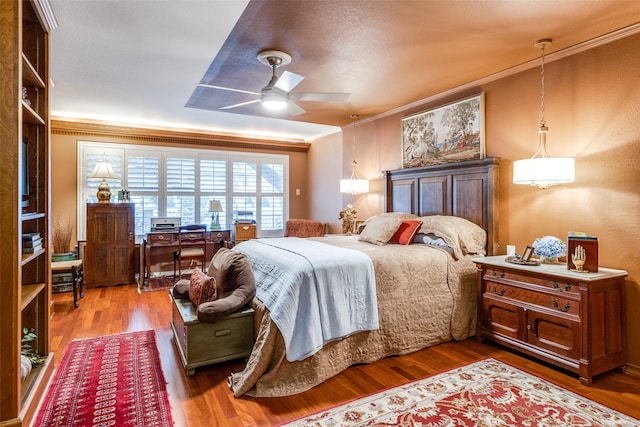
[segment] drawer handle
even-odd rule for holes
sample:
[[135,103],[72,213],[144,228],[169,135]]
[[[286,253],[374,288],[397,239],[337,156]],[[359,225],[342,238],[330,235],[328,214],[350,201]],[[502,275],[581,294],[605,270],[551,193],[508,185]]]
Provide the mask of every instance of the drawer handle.
[[224,330],[219,330],[215,331],[215,335],[216,337],[227,336],[231,334],[231,331],[228,329]]
[[222,237],[222,233],[217,233],[216,237]]
[[558,285],[557,281],[554,280],[552,285],[554,289],[559,289],[559,285]]
[[502,296],[505,294],[506,290],[503,286],[500,290],[501,291],[497,291],[497,289],[495,285],[494,285],[492,289],[492,292],[496,293],[497,295]]
[[504,278],[505,277],[505,273],[503,270],[500,275],[500,278]]
[[570,291],[571,289],[571,284],[566,284],[565,287],[565,291]]
[[166,238],[165,235],[158,235],[157,238],[159,240],[164,240]]
[[571,307],[569,303],[565,303],[564,307],[560,308],[558,302],[555,300],[553,300],[552,303],[553,307],[563,312],[567,312]]

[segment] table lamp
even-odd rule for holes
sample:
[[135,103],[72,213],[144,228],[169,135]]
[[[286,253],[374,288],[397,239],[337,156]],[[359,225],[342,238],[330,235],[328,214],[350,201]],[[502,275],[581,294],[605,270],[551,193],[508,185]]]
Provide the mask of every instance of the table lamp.
[[211,224],[210,226],[211,230],[219,230],[221,227],[219,221],[219,212],[223,211],[221,203],[219,200],[209,200],[209,210],[212,214]]
[[89,178],[103,179],[101,180],[103,181],[99,184],[97,194],[96,192],[97,198],[99,203],[109,203],[111,198],[111,192],[109,187],[106,181],[108,179],[120,179],[114,172],[112,167],[110,163],[105,160],[98,160],[95,167],[93,171],[89,176]]

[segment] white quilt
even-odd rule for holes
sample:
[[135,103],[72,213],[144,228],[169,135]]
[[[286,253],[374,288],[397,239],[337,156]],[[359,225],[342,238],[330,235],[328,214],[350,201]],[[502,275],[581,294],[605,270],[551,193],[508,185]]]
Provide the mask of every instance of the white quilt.
[[306,239],[289,237],[251,240],[240,243],[233,249],[248,256],[256,279],[256,295],[270,311],[271,317],[283,336],[286,349],[286,357],[289,362],[305,359],[320,350],[325,343],[362,331],[374,330],[379,328],[375,275],[372,261],[367,255],[355,250],[337,247]]

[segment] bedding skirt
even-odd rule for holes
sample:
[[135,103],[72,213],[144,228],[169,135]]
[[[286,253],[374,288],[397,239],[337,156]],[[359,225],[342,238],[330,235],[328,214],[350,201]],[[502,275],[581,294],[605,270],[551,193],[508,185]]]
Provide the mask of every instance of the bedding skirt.
[[356,236],[330,236],[311,239],[337,246],[358,250],[372,258],[375,272],[380,329],[361,332],[327,343],[320,351],[301,361],[290,362],[286,360],[284,339],[271,319],[268,310],[257,297],[253,301],[256,340],[244,370],[229,376],[229,385],[235,396],[273,397],[297,394],[312,388],[357,363],[370,363],[388,356],[406,354],[447,341],[464,339],[475,334],[476,310],[476,268],[470,256],[456,261],[446,250],[420,244],[379,246],[359,241]]

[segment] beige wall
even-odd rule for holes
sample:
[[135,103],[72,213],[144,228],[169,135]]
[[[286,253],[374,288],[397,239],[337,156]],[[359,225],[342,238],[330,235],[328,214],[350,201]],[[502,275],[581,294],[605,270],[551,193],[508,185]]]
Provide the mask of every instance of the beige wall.
[[[51,140],[51,209],[52,225],[56,220],[70,218],[75,225],[76,220],[77,204],[77,141],[88,141],[155,145],[176,146],[205,150],[212,149],[205,146],[185,144],[178,142],[164,142],[150,141],[146,138],[134,139],[110,136],[82,135],[69,135],[53,133]],[[290,207],[289,214],[291,218],[308,218],[308,205],[310,192],[307,183],[307,152],[290,152],[279,150],[262,150],[258,148],[251,148],[250,152],[261,152],[275,154],[285,154],[289,155],[290,176],[289,181]],[[295,189],[300,189],[301,196],[295,196]],[[228,148],[219,148],[228,151],[232,151]],[[237,151],[250,151],[246,149]],[[75,231],[73,244],[75,244]]]
[[[540,69],[536,68],[491,83],[455,97],[459,99],[475,93],[485,92],[486,147],[488,156],[502,158],[500,174],[500,214],[499,239],[503,254],[505,244],[515,244],[520,250],[540,236],[553,235],[563,238],[569,230],[582,231],[600,237],[599,265],[627,270],[626,292],[628,353],[631,370],[637,373],[640,368],[640,311],[636,309],[640,304],[640,155],[640,34],[557,61],[546,64],[545,114],[549,128],[548,148],[552,156],[573,156],[576,160],[576,179],[574,183],[542,190],[526,186],[514,185],[511,180],[513,160],[531,157],[537,148],[537,130],[540,118]],[[338,193],[337,180],[349,174],[352,148],[351,125],[344,130],[342,169],[314,170],[309,179],[314,196],[310,213],[312,217],[337,218],[337,207],[329,199],[356,205],[360,219],[383,211],[380,170],[401,168],[401,117],[447,103],[453,99],[443,100],[357,126],[357,158],[360,175],[372,180],[372,193],[362,196],[345,196]],[[335,137],[313,142],[309,161],[312,166],[319,159],[329,158],[335,150]],[[332,177],[326,174],[330,171],[341,175]],[[338,220],[334,219],[334,228],[339,227]],[[331,190],[328,183],[336,183]]]

